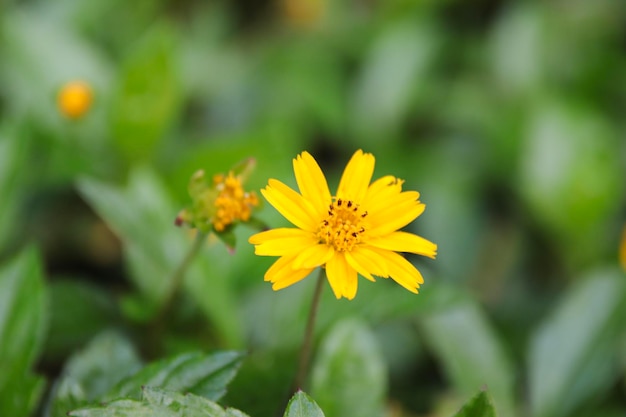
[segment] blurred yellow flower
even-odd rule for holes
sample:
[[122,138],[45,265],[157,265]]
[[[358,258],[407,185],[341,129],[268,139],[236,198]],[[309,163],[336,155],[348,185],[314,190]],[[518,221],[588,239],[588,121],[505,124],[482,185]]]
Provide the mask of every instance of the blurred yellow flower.
[[230,226],[239,221],[246,222],[250,220],[253,208],[259,205],[259,199],[253,191],[248,192],[242,187],[245,180],[254,167],[255,163],[254,159],[250,158],[237,166],[226,175],[220,173],[213,176],[211,182],[207,178],[203,169],[198,171],[191,177],[189,185],[189,193],[193,204],[179,213],[176,220],[178,226],[184,223],[208,233],[211,228],[218,233],[224,232]]
[[619,251],[619,261],[622,265],[622,269],[623,267],[625,272],[626,270],[626,226],[624,226],[624,230],[622,232],[622,243],[620,244]]
[[325,267],[327,278],[336,298],[346,297],[353,300],[357,291],[357,273],[374,282],[374,276],[393,279],[407,290],[416,293],[423,280],[422,275],[413,265],[397,252],[408,252],[435,258],[437,245],[419,236],[398,230],[411,222],[424,211],[425,205],[419,202],[419,193],[415,191],[402,191],[403,180],[387,175],[370,184],[375,164],[374,155],[358,150],[349,161],[342,175],[336,195],[331,196],[324,174],[312,156],[307,152],[302,153],[292,162],[300,194],[278,180],[270,179],[267,187],[261,190],[263,197],[297,228],[278,228],[253,235],[248,241],[255,245],[255,254],[265,256],[279,256],[278,260],[266,271],[265,280],[272,282],[274,291],[285,288],[305,278],[314,269],[319,266]]
[[215,175],[213,179],[214,186],[218,193],[214,203],[216,210],[213,219],[213,226],[216,231],[222,231],[229,225],[237,221],[247,221],[251,218],[252,207],[258,206],[258,198],[254,192],[247,192],[243,189],[241,177],[234,175],[232,171],[226,176],[219,174]]
[[325,0],[280,0],[281,8],[285,19],[292,25],[300,27],[313,27],[322,17],[326,8]]
[[82,81],[72,81],[65,84],[60,90],[57,97],[57,105],[61,113],[67,117],[74,119],[77,119],[84,115],[89,109],[93,101],[93,95],[91,87],[86,83]]

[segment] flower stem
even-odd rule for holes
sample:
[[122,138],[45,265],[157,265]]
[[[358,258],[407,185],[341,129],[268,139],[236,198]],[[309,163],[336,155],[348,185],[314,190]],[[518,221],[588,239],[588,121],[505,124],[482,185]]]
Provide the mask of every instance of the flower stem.
[[155,318],[159,321],[169,312],[175,299],[179,292],[184,280],[185,274],[192,261],[199,251],[205,241],[207,234],[198,230],[193,244],[182,261],[173,273],[170,279],[170,285],[168,291],[159,311]]
[[302,387],[308,374],[308,368],[312,346],[314,328],[318,307],[322,292],[324,280],[324,269],[320,267],[320,269],[310,309],[305,331],[304,340],[301,348],[297,373],[292,388],[292,392],[295,392]]

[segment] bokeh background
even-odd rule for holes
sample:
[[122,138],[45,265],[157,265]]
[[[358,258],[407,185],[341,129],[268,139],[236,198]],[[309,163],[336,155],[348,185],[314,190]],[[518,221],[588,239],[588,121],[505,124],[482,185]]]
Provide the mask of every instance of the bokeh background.
[[[488,390],[501,417],[623,416],[626,412],[626,276],[617,259],[625,217],[626,140],[626,3],[610,0],[559,0],[518,2],[499,0],[345,0],[201,0],[5,1],[0,7],[0,268],[32,243],[38,248],[45,272],[45,305],[33,367],[52,385],[72,355],[103,331],[115,329],[145,361],[190,349],[247,349],[250,353],[223,402],[257,416],[276,414],[289,385],[313,287],[312,278],[275,294],[261,278],[272,260],[255,257],[246,238],[256,230],[240,226],[234,255],[218,240],[211,240],[188,274],[181,301],[156,337],[145,330],[172,270],[192,244],[191,233],[173,225],[177,212],[189,203],[186,183],[197,169],[223,173],[243,158],[254,157],[258,164],[246,187],[259,190],[272,177],[295,186],[290,159],[305,149],[314,154],[334,189],[346,161],[357,148],[374,153],[377,159],[375,178],[389,173],[405,179],[405,188],[419,190],[428,209],[409,229],[439,244],[437,260],[410,257],[426,279],[418,297],[383,279],[374,284],[362,279],[355,301],[336,301],[326,288],[317,333],[319,344],[310,392],[330,417],[350,415],[448,416],[480,389]],[[56,103],[60,89],[72,79],[90,84],[94,102],[80,118],[66,117]],[[314,371],[334,344],[353,332],[340,363],[354,363],[358,371],[335,374]],[[257,215],[275,228],[285,222],[267,203]],[[332,397],[338,391],[352,404],[366,404],[361,411],[345,408]],[[47,415],[46,406],[38,405],[36,414]]]

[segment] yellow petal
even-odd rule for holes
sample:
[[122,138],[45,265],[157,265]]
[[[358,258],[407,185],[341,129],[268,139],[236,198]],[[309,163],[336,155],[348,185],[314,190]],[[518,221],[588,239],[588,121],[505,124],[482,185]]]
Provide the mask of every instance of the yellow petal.
[[399,229],[407,225],[420,215],[422,214],[425,209],[425,204],[414,202],[409,202],[404,204],[396,206],[393,206],[386,210],[378,213],[370,218],[370,227],[367,231],[367,236],[374,237],[383,236]]
[[309,275],[313,268],[307,269],[303,269],[293,270],[293,264],[294,256],[283,256],[276,261],[268,270],[265,275],[265,281],[269,281],[274,284],[272,288],[275,290],[283,288],[299,281]]
[[298,249],[299,254],[296,257],[293,264],[293,268],[297,269],[304,268],[314,268],[323,265],[334,255],[334,247],[323,244],[313,244],[315,245],[310,245],[306,248],[302,249]]
[[415,203],[419,203],[419,193],[416,191],[405,191],[407,192],[396,193],[388,196],[384,199],[381,199],[370,202],[366,207],[369,216],[377,216],[378,214],[402,205],[409,205]]
[[350,257],[371,274],[385,278],[389,278],[389,273],[385,257],[386,251],[381,250],[373,247],[369,247],[366,245],[359,245],[350,252]]
[[326,272],[329,283],[337,299],[345,296],[350,299],[354,298],[357,288],[357,273],[347,262],[342,253],[335,253],[335,256],[328,260],[326,267]]
[[397,252],[406,252],[426,256],[434,259],[437,251],[437,245],[417,235],[401,231],[398,231],[379,237],[367,240],[367,244],[379,248]]
[[379,201],[385,202],[394,196],[401,193],[403,181],[391,175],[387,175],[380,178],[375,181],[369,186],[367,191],[361,204],[366,207],[372,206],[374,204]]
[[325,214],[331,201],[331,195],[324,174],[315,160],[307,151],[300,153],[293,161],[293,166],[296,179],[299,189],[303,197],[310,201],[321,217]]
[[369,153],[365,153],[361,150],[357,150],[354,154],[344,170],[339,185],[337,193],[338,198],[354,201],[358,203],[362,201],[366,193],[374,170],[375,160],[374,156]]
[[350,252],[345,252],[345,256],[346,260],[350,266],[356,270],[356,271],[367,279],[373,282],[375,281],[374,277],[371,274],[370,270],[352,255],[355,251]]
[[419,271],[408,261],[403,257],[394,252],[389,251],[386,257],[388,264],[391,278],[406,289],[414,293],[418,293],[419,284],[424,283],[423,278]]
[[317,240],[312,236],[303,237],[299,236],[297,237],[291,237],[269,240],[261,244],[255,246],[255,254],[261,256],[281,256],[291,254],[297,254],[314,245],[317,245]]
[[277,228],[258,233],[253,235],[248,239],[249,243],[256,245],[264,243],[271,240],[287,238],[304,237],[310,236],[310,233],[296,228]]
[[266,188],[261,190],[261,192],[271,205],[275,207],[286,219],[296,226],[304,230],[313,231],[317,228],[319,221],[315,210],[310,202],[305,199],[299,194],[278,180],[270,179],[269,184]]
[[301,269],[299,270],[293,270],[291,274],[280,279],[275,281],[272,286],[272,289],[275,291],[285,288],[294,284],[304,279],[311,273],[313,269]]

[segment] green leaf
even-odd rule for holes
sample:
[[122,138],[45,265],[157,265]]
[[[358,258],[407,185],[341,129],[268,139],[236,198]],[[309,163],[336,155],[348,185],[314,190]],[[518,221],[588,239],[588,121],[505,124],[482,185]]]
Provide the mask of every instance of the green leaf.
[[329,333],[323,341],[312,371],[311,391],[328,417],[352,415],[365,417],[382,415],[387,387],[387,378],[385,366],[377,341],[369,329],[361,322],[357,320],[345,320],[338,323]]
[[324,417],[324,414],[320,408],[311,397],[299,390],[290,400],[285,411],[284,417]]
[[485,391],[482,391],[474,397],[464,405],[460,411],[454,417],[494,417],[496,416],[494,408],[488,395]]
[[30,371],[42,345],[45,332],[45,302],[46,296],[39,256],[35,249],[31,248],[25,250],[0,271],[0,370],[0,416],[26,416],[32,412],[42,392],[44,384],[43,379],[32,375]]
[[216,417],[249,417],[244,413],[238,410],[230,409],[225,410],[217,404],[205,398],[191,394],[183,394],[151,387],[144,387],[142,390],[143,396],[141,401],[130,399],[119,399],[104,405],[72,411],[69,415],[79,417],[132,417],[137,416],[166,417],[197,416]]
[[467,300],[450,307],[432,312],[421,317],[421,323],[425,332],[425,339],[431,346],[433,354],[437,356],[444,367],[448,376],[452,381],[461,395],[469,396],[486,386],[494,400],[495,406],[499,414],[506,416],[513,415],[514,405],[514,378],[512,366],[509,359],[505,354],[502,346],[483,311],[473,302]]
[[141,368],[141,362],[131,343],[119,334],[115,332],[105,332],[94,338],[84,350],[80,351],[71,357],[64,368],[62,376],[55,386],[52,407],[53,416],[61,417],[67,415],[68,411],[95,400],[108,391],[115,385]]
[[56,279],[50,284],[51,316],[50,331],[47,338],[45,351],[46,359],[53,358],[64,358],[77,348],[84,345],[97,334],[113,323],[117,323],[119,316],[113,296],[101,288],[86,281],[71,279]]
[[360,135],[370,138],[395,130],[406,115],[414,93],[425,80],[425,74],[432,62],[437,45],[437,34],[426,24],[415,24],[415,19],[407,19],[406,21],[389,26],[375,42],[365,62],[356,86],[353,107],[353,125]]
[[623,273],[616,270],[605,270],[596,272],[574,286],[537,330],[531,341],[529,356],[529,390],[532,415],[538,417],[552,417],[568,415],[579,405],[590,398],[608,390],[616,377],[616,351],[620,334],[623,329],[624,305],[626,290]]
[[15,230],[16,226],[18,204],[18,198],[22,192],[21,187],[21,179],[18,175],[23,171],[27,146],[26,138],[14,129],[8,129],[3,126],[0,130],[0,195],[5,197],[0,199],[0,235],[0,250],[4,248],[4,244],[9,241],[9,238]]
[[115,143],[122,154],[130,160],[143,159],[150,157],[174,119],[180,104],[181,88],[176,69],[176,45],[174,33],[169,27],[161,25],[154,28],[137,42],[123,65],[120,84],[114,95],[112,107],[113,114],[112,118]]
[[212,400],[219,400],[226,392],[226,386],[236,374],[243,356],[240,352],[230,351],[223,351],[210,354],[203,354],[199,352],[182,354],[150,364],[134,375],[122,381],[106,394],[104,400],[109,400],[121,397],[128,397],[135,398],[139,393],[142,386],[160,387],[165,389],[189,392],[197,394]]
[[174,414],[169,414],[165,412],[155,413],[154,409],[148,405],[140,401],[127,399],[120,399],[98,407],[88,408],[76,410],[69,413],[70,416],[79,417],[167,417]]

